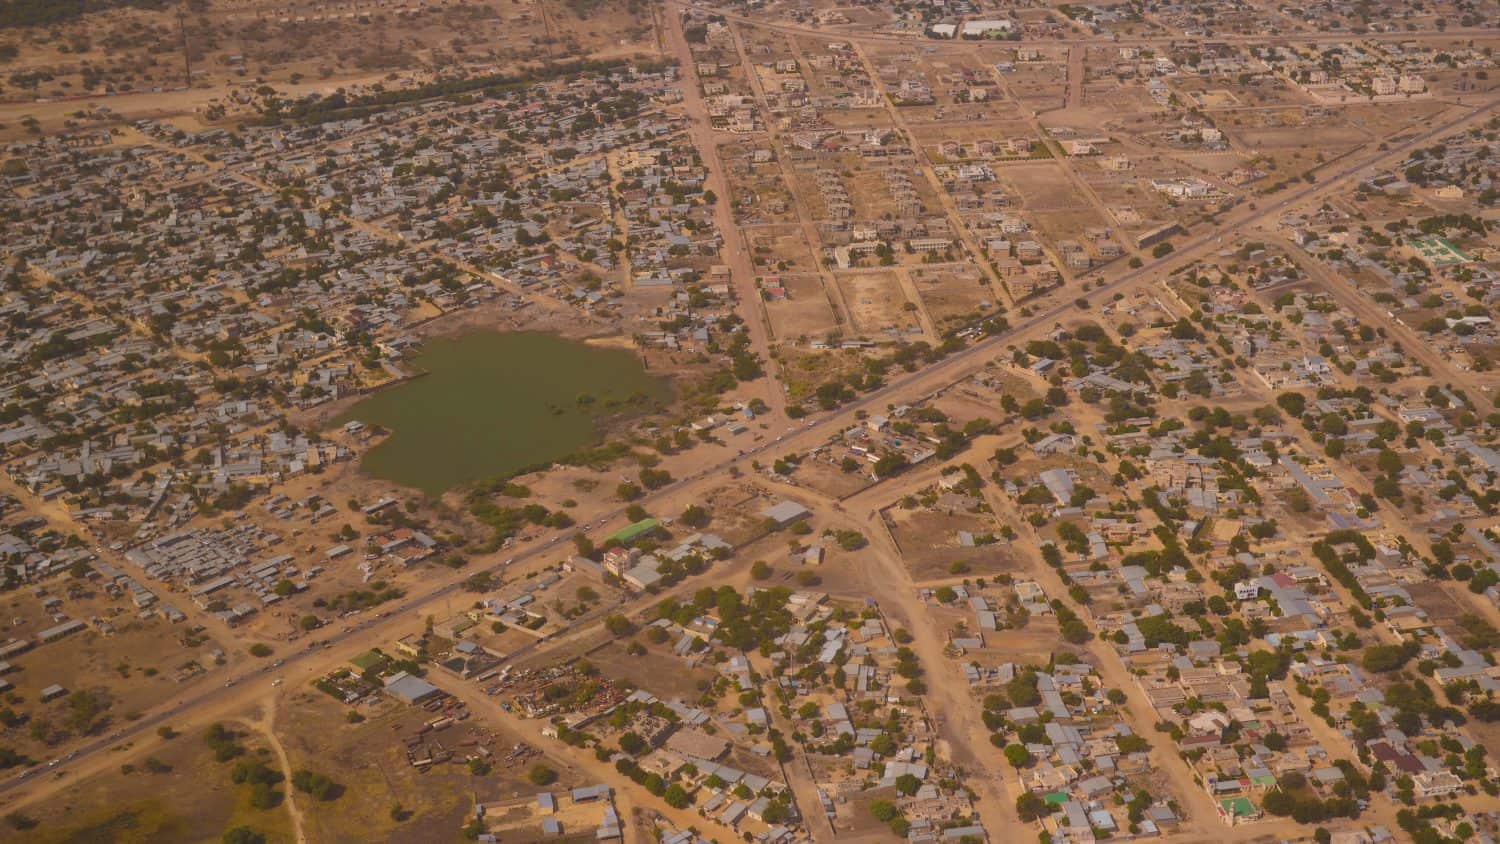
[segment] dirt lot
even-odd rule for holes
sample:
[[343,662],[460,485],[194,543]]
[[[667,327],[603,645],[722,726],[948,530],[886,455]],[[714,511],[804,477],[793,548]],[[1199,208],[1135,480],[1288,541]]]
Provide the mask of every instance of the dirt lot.
[[[402,738],[416,734],[433,715],[420,708],[407,707],[390,699],[360,710],[367,720],[355,725],[345,720],[349,709],[317,691],[296,692],[282,707],[277,730],[294,770],[304,768],[326,775],[342,788],[335,799],[320,801],[301,793],[297,795],[310,840],[323,842],[380,840],[419,842],[443,838],[462,825],[476,795],[481,800],[496,799],[520,789],[525,767],[508,766],[500,762],[517,740],[471,722],[462,722],[436,734],[442,745],[454,751],[454,760],[433,765],[426,773],[408,763]],[[493,772],[485,776],[472,776],[463,759],[478,752],[469,742],[485,744],[494,755]],[[391,819],[391,807],[398,802],[412,815],[400,822]]]
[[748,233],[750,245],[757,268],[769,274],[782,273],[809,273],[817,271],[817,264],[800,229],[793,225],[776,225],[753,228]]
[[858,350],[830,350],[782,349],[782,376],[788,388],[789,397],[794,401],[802,401],[812,394],[817,387],[831,380],[844,378],[863,371],[863,357]]
[[986,514],[952,513],[894,508],[885,513],[893,533],[903,552],[903,558],[917,583],[938,580],[946,581],[958,576],[989,576],[1018,571],[1022,564],[1011,554],[1004,541],[977,547],[964,547],[959,544],[957,532],[988,533],[994,530],[994,520]]
[[904,334],[919,325],[914,310],[915,304],[908,300],[895,274],[890,272],[860,272],[856,273],[837,273],[836,277],[848,302],[855,328],[873,339],[884,336],[892,329]]
[[1085,207],[1088,201],[1070,185],[1058,164],[1049,161],[1030,164],[1008,166],[1000,170],[997,175],[1016,193],[1020,195],[1026,209],[1030,211],[1064,210]]
[[1063,62],[1036,61],[1017,64],[1014,72],[1005,75],[1011,92],[1022,108],[1040,111],[1061,108],[1066,102],[1065,66]]
[[[40,690],[58,683],[71,692],[88,691],[106,708],[91,720],[90,734],[103,734],[169,696],[182,693],[194,682],[209,682],[202,677],[183,685],[174,678],[185,664],[197,660],[212,674],[219,671],[207,654],[217,646],[211,640],[191,649],[181,646],[175,637],[186,632],[186,625],[173,626],[160,619],[143,621],[116,619],[120,632],[106,637],[92,630],[33,649],[10,660],[19,669],[6,677],[16,688],[6,695],[7,705],[20,714],[31,716],[27,723],[6,731],[4,744],[43,762],[57,754],[52,746],[79,737],[81,727],[70,722],[73,711],[66,697],[42,704],[39,699]],[[18,618],[22,613],[13,607],[10,611]]]
[[844,804],[837,806],[837,826],[842,840],[867,841],[890,841],[893,837],[891,831],[872,814],[870,807],[877,800],[894,801],[898,796],[893,787],[859,794],[857,797]]
[[981,314],[992,311],[995,306],[994,297],[982,273],[973,268],[949,268],[935,269],[913,268],[910,273],[926,309],[938,330],[970,322]]
[[1408,585],[1415,604],[1423,609],[1434,624],[1442,627],[1456,629],[1456,620],[1469,611],[1462,599],[1455,598],[1443,584],[1433,582]]
[[[952,419],[961,423],[980,418],[993,420],[1001,414],[998,403],[1000,399],[997,395],[986,401],[979,392],[963,387],[945,391],[932,400],[932,405]],[[987,448],[983,441],[976,441],[971,448],[972,456],[967,461],[977,465],[989,455],[981,449]]]
[[663,700],[679,699],[691,703],[696,702],[704,690],[699,686],[711,683],[715,673],[705,668],[691,669],[686,661],[674,655],[671,649],[676,643],[673,639],[661,645],[652,645],[643,634],[636,634],[632,640],[642,643],[647,653],[634,656],[626,654],[626,640],[617,641],[589,654],[588,659],[599,668],[602,673],[615,680],[628,680]]
[[1113,79],[1090,80],[1084,87],[1084,103],[1090,106],[1102,106],[1113,103],[1117,109],[1111,109],[1112,113],[1152,110],[1159,108],[1151,97],[1144,85],[1130,82],[1120,82]]
[[795,216],[792,212],[792,196],[780,174],[778,166],[773,163],[754,164],[751,160],[752,151],[769,148],[763,144],[732,144],[721,147],[721,155],[728,164],[731,187],[731,199],[736,208],[736,220],[742,224],[789,223],[795,222]]
[[882,172],[862,171],[846,180],[850,201],[854,209],[853,214],[855,220],[868,220],[892,217],[896,206],[887,179]]
[[740,484],[731,484],[714,488],[698,502],[710,510],[712,515],[710,523],[702,530],[716,535],[733,544],[738,545],[761,533],[763,519],[758,512],[768,504],[765,499],[756,495],[754,489]]
[[[1030,664],[1046,664],[1053,653],[1063,650],[1072,650],[1061,640],[1055,620],[1052,616],[1031,616],[1023,628],[997,631],[979,631],[976,625],[974,612],[955,606],[932,609],[934,619],[946,630],[972,636],[982,632],[985,648],[966,651],[961,658],[962,663],[977,663],[983,667],[994,667],[1005,663]],[[980,592],[994,601],[1004,600],[1009,591],[991,588]]]
[[822,339],[838,327],[837,315],[829,301],[820,277],[816,275],[787,273],[779,276],[787,295],[785,299],[766,301],[766,307],[775,337],[784,342],[803,342],[808,339]]
[[853,494],[867,487],[872,483],[869,473],[861,466],[861,471],[845,472],[839,467],[815,458],[809,458],[799,465],[794,474],[794,480],[799,485],[835,498],[843,498]]
[[1051,244],[1066,240],[1072,240],[1084,245],[1086,250],[1097,257],[1097,245],[1086,237],[1087,231],[1092,228],[1108,228],[1111,224],[1099,215],[1092,207],[1085,205],[1070,210],[1030,214],[1029,218],[1034,221],[1037,230],[1045,236]]

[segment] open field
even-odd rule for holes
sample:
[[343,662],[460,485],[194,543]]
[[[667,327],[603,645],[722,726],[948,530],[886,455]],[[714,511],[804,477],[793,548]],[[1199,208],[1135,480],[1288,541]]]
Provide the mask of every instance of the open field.
[[1066,180],[1057,163],[1048,162],[1009,166],[999,172],[998,177],[1020,196],[1022,207],[1030,211],[1040,212],[1077,209],[1087,207],[1087,201]]
[[913,268],[910,273],[925,307],[939,331],[951,326],[971,322],[979,315],[992,310],[996,303],[987,282],[980,272],[970,267],[944,268]]
[[786,273],[777,276],[786,292],[785,298],[766,302],[766,310],[772,322],[773,332],[778,339],[785,342],[799,342],[804,338],[821,338],[838,328],[837,315],[829,301],[820,276],[802,273]]
[[[474,794],[483,800],[507,796],[524,784],[524,770],[498,762],[515,745],[515,739],[466,722],[445,729],[435,738],[457,754],[455,760],[423,770],[408,763],[402,739],[417,733],[432,714],[389,700],[357,709],[366,720],[351,725],[345,716],[351,709],[312,689],[292,694],[282,705],[277,732],[295,769],[305,768],[331,776],[338,785],[337,796],[323,801],[302,793],[297,794],[310,840],[334,842],[355,841],[374,835],[386,841],[425,841],[437,829],[457,829],[471,810]],[[464,763],[464,755],[475,754],[481,745],[497,757],[491,775],[473,776]],[[391,808],[398,803],[409,813],[398,821],[392,817]]]
[[917,327],[917,321],[912,312],[916,305],[907,298],[894,272],[838,272],[835,276],[850,307],[854,330],[873,339],[882,339],[898,334],[904,334]]
[[[118,771],[66,786],[57,799],[27,814],[40,822],[27,840],[57,844],[67,842],[108,841],[135,844],[218,842],[223,831],[246,825],[276,844],[290,844],[294,839],[288,815],[279,798],[275,808],[257,809],[249,804],[249,788],[231,782],[232,764],[216,762],[212,751],[197,734],[184,733],[164,743],[144,759],[134,758]],[[242,742],[254,756],[264,745],[264,736],[229,725],[242,733]]]
[[885,511],[885,517],[892,528],[892,533],[903,553],[903,558],[917,583],[948,580],[957,577],[986,577],[1017,572],[1019,564],[1005,542],[966,547],[959,540],[958,533],[983,534],[993,532],[994,520],[990,515],[932,510],[908,511],[898,508]]

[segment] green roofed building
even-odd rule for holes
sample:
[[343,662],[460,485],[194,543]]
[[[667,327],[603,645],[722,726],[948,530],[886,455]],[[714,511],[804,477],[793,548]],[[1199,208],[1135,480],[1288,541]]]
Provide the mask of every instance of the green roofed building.
[[1253,819],[1258,816],[1259,812],[1247,797],[1240,796],[1219,801],[1219,807],[1221,818],[1227,823],[1232,825],[1239,821]]
[[1433,235],[1411,241],[1411,248],[1424,260],[1433,266],[1448,266],[1456,264],[1472,263],[1472,258],[1458,248],[1445,238]]
[[1059,791],[1046,794],[1044,798],[1044,802],[1049,805],[1060,805],[1068,802],[1071,798],[1068,792]]
[[612,534],[606,538],[606,542],[615,541],[623,545],[627,545],[639,538],[655,531],[661,527],[661,522],[655,518],[647,518],[636,522]]

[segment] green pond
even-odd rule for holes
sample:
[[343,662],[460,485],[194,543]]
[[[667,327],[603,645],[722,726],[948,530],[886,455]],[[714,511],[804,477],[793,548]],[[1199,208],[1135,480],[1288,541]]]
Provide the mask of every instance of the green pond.
[[387,428],[392,434],[367,454],[360,467],[370,474],[437,495],[457,485],[493,477],[563,457],[598,440],[600,417],[649,409],[670,400],[668,382],[649,375],[635,355],[627,350],[601,348],[547,334],[526,332],[477,332],[431,340],[403,368],[426,374],[362,400],[335,421],[339,424],[352,420]]

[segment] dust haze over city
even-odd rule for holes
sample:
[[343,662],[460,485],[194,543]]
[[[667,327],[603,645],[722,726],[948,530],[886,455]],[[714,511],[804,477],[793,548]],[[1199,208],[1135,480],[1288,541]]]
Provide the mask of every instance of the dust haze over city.
[[1106,0],[0,0],[0,840],[24,842],[479,842],[1061,844],[1099,841],[1483,844],[1500,839],[1500,8],[1498,0]]

